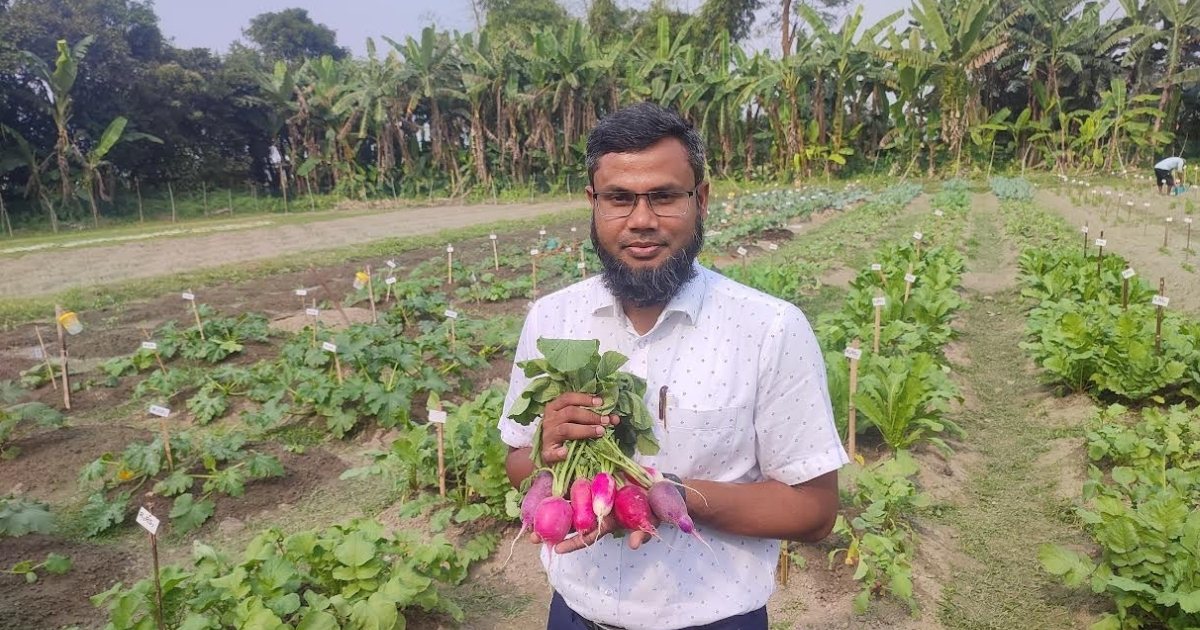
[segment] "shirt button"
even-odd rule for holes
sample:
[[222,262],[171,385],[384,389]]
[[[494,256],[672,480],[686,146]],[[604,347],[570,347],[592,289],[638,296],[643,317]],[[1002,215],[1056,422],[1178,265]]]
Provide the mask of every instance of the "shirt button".
[[610,598],[613,594],[613,591],[611,590],[605,590],[604,592],[606,596],[610,596]]

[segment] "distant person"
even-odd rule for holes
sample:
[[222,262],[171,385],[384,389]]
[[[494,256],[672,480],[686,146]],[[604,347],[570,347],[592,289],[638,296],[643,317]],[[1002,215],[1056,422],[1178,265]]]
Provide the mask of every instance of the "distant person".
[[1182,184],[1185,163],[1183,159],[1177,156],[1167,158],[1154,165],[1154,170],[1158,188],[1160,194],[1167,194],[1172,193],[1176,185],[1173,172],[1178,171],[1180,175],[1180,183]]

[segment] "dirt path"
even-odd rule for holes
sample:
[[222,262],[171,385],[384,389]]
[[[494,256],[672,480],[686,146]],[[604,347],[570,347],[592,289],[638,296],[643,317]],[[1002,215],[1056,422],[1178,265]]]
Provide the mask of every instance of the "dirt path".
[[951,629],[1059,629],[1087,627],[1098,602],[1062,589],[1041,569],[1037,556],[1039,544],[1086,545],[1070,510],[1081,494],[1085,461],[1082,423],[1094,407],[1087,398],[1052,399],[1037,381],[1036,372],[1018,345],[1026,318],[1015,282],[1013,246],[995,235],[1003,234],[994,201],[977,196],[973,201],[968,274],[964,277],[967,305],[957,326],[962,335],[950,355],[954,375],[964,390],[965,406],[952,417],[968,434],[942,471],[927,458],[921,484],[944,502],[940,515],[930,519],[918,550],[918,559],[928,561],[933,550],[925,544],[931,539],[938,549],[948,537],[953,543],[940,572],[950,575],[939,603],[941,622]]
[[[1164,278],[1170,307],[1200,315],[1200,278],[1195,270],[1200,264],[1200,221],[1192,226],[1190,251],[1186,249],[1188,225],[1184,221],[1188,200],[1193,204],[1200,200],[1194,195],[1181,199],[1150,194],[1138,197],[1132,207],[1109,201],[1098,203],[1085,202],[1077,204],[1067,197],[1043,189],[1036,194],[1035,201],[1038,205],[1059,213],[1075,226],[1089,226],[1091,240],[1098,238],[1102,230],[1107,243],[1106,252],[1114,252],[1129,260],[1136,272],[1146,281],[1156,286],[1160,278]],[[1167,232],[1167,246],[1163,248],[1164,232]],[[1168,224],[1166,217],[1174,220]]]
[[86,286],[162,275],[225,264],[268,259],[291,253],[340,247],[391,237],[413,236],[497,221],[526,219],[581,207],[579,202],[550,202],[533,204],[445,206],[405,209],[299,225],[283,225],[140,242],[130,242],[72,250],[40,251],[9,259],[0,259],[0,299],[51,294],[76,286]]

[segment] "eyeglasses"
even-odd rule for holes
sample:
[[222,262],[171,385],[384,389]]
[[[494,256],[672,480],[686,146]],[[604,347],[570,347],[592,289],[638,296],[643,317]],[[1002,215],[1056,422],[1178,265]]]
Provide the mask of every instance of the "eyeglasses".
[[665,190],[637,193],[621,191],[617,192],[593,192],[594,210],[603,218],[624,218],[632,214],[640,197],[645,197],[648,205],[653,213],[660,217],[677,217],[686,215],[690,209],[690,200],[697,193],[698,187],[691,190]]

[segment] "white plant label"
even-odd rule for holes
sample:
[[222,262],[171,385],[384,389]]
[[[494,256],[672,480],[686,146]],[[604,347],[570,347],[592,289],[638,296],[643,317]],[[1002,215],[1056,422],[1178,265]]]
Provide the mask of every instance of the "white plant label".
[[442,410],[428,409],[428,422],[431,424],[445,424],[448,417],[447,411]]
[[389,277],[385,279],[385,284],[388,285],[394,285],[397,281],[398,280],[394,277]]
[[721,224],[728,224],[728,219],[724,218],[721,219]]
[[45,354],[40,346],[38,347],[33,347],[32,352],[33,358],[37,360],[41,360],[45,359]]
[[159,519],[156,517],[144,507],[140,507],[135,521],[152,535],[156,534],[160,523]]
[[586,268],[586,263],[584,262],[580,262],[576,264],[577,268],[582,270]]
[[452,245],[448,245],[446,249],[447,253],[452,253],[454,252],[454,248]]
[[1182,221],[1186,224],[1192,224],[1194,220],[1190,217],[1185,217]]
[[577,228],[576,227],[572,227],[570,231],[573,233],[575,233],[577,232]]
[[389,268],[394,269],[398,266],[397,265],[393,260],[390,260],[386,261],[386,264]]
[[195,301],[195,295],[190,292],[182,292],[181,296],[183,300],[191,301]]
[[917,278],[914,274],[906,274],[904,278],[907,283],[911,284],[915,282]]
[[142,349],[151,350],[157,350],[158,348],[156,342],[150,341],[144,341],[140,343]]
[[568,245],[565,249],[565,252],[568,253],[572,253],[573,251],[573,247],[569,246]]
[[545,229],[541,229],[540,231],[539,229],[539,236],[545,236],[546,234],[547,233]]
[[875,263],[871,265],[871,270],[874,271],[881,271],[882,269],[882,265],[878,263]]
[[918,231],[913,234],[913,238],[917,241],[921,241],[923,237],[922,233]]
[[537,249],[534,249],[530,250],[530,255],[532,256],[536,256],[539,254],[539,250]]
[[1131,268],[1126,268],[1122,273],[1122,278],[1127,280],[1135,276],[1136,272]]
[[844,356],[852,360],[857,360],[861,359],[862,354],[862,350],[859,348],[847,347],[844,352]]
[[872,302],[873,306],[878,307],[882,307],[886,305],[886,297],[881,296],[873,298]]
[[740,247],[736,250],[738,255],[743,257],[747,256],[748,252],[744,247]]
[[778,251],[779,247],[776,243],[770,243],[767,245],[767,249],[771,251]]
[[149,408],[149,413],[156,416],[165,418],[170,415],[170,409],[162,406],[156,405],[151,405]]
[[1169,307],[1169,298],[1165,296],[1161,295],[1155,295],[1152,299],[1152,304],[1156,306],[1163,307]]
[[933,214],[937,217],[943,217],[945,213],[941,210],[935,210]]
[[448,309],[444,311],[444,316],[450,319],[458,319],[458,313],[453,310]]
[[319,309],[310,307],[305,309],[305,313],[306,315],[314,318],[319,317]]
[[308,291],[305,289],[298,289],[294,291],[296,296],[304,297],[308,295]]
[[489,237],[489,239],[493,241],[497,240],[497,235],[495,234],[490,234]]
[[1088,234],[1090,230],[1088,226],[1085,226],[1081,227],[1080,232],[1084,234]]
[[1107,239],[1096,239],[1094,244],[1098,247],[1106,247],[1107,245]]
[[322,349],[329,352],[337,352],[337,347],[335,343],[329,342],[322,342]]

